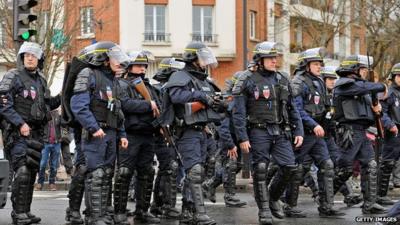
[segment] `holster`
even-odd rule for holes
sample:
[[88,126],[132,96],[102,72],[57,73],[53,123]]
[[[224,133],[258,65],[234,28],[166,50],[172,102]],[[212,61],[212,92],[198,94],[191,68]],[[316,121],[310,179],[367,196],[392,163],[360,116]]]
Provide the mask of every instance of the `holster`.
[[346,149],[347,149],[353,145],[353,130],[351,126],[339,126],[336,131],[336,142],[338,145],[340,147],[345,150]]

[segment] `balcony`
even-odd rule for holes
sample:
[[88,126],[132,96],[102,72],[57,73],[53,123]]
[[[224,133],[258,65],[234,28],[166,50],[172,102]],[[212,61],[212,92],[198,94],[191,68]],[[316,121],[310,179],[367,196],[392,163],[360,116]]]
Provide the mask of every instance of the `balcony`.
[[202,34],[204,35],[197,33],[193,33],[192,36],[192,41],[198,41],[207,43],[216,44],[218,40],[217,39],[218,35],[216,34]]
[[143,34],[144,36],[144,42],[147,43],[170,43],[170,38],[171,34],[169,33],[158,33],[148,32]]

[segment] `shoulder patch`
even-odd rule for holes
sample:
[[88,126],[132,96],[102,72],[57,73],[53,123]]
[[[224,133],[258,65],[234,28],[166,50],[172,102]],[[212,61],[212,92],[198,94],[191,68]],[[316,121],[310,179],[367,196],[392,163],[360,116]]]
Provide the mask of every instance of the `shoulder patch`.
[[297,74],[291,82],[291,87],[293,96],[295,97],[301,94],[303,90],[302,91],[303,87],[303,80],[301,76],[298,75]]
[[86,69],[81,70],[77,76],[77,78],[75,82],[74,89],[73,88],[74,93],[83,92],[88,91],[89,85],[89,77],[93,74],[94,74],[93,70],[92,70],[89,68],[84,68]]
[[0,83],[0,92],[6,92],[10,91],[10,90],[12,86],[12,82],[13,84],[14,79],[18,73],[18,70],[16,69],[11,69],[6,73]]
[[164,87],[166,88],[175,87],[179,87],[186,86],[191,80],[191,78],[186,71],[176,71],[178,72],[174,72],[170,77],[168,81],[165,85]]
[[336,88],[337,87],[348,85],[356,82],[355,81],[354,79],[345,77],[340,77],[342,78],[339,78],[336,82],[334,87]]
[[249,71],[243,71],[245,72],[241,73],[237,80],[236,80],[232,90],[232,94],[235,95],[240,95],[242,92],[244,87],[243,86],[244,82],[250,77],[252,73]]

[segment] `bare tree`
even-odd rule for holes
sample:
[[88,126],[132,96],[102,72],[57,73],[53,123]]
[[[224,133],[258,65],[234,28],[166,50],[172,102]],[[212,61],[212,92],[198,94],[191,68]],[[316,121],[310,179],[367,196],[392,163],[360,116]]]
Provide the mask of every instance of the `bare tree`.
[[367,47],[370,55],[374,57],[374,61],[372,67],[379,75],[379,80],[385,79],[392,65],[400,60],[399,50],[400,44],[397,40],[400,40],[400,1],[396,0],[358,0],[356,5],[358,8],[364,15],[360,17],[360,21],[367,30]]
[[[301,51],[310,47],[323,46],[327,48],[333,47],[333,40],[338,34],[345,35],[345,29],[352,25],[354,20],[351,15],[349,8],[351,5],[351,0],[325,0],[317,1],[305,0],[299,1],[289,0],[289,4],[288,7],[290,15],[290,24],[293,24],[294,28],[300,27],[304,36],[307,36],[307,42],[300,45],[292,42],[290,46],[292,51]],[[284,4],[282,0],[279,4]]]
[[[45,58],[43,73],[50,87],[57,72],[65,61],[65,53],[68,52],[71,47],[71,41],[80,34],[80,19],[68,20],[68,17],[70,12],[65,11],[67,4],[77,4],[76,1],[70,0],[41,0],[38,5],[33,8],[38,17],[37,21],[33,24],[37,30],[37,34],[34,41],[38,43],[43,47]],[[13,24],[12,5],[11,0],[0,0],[0,12],[6,33],[7,42],[5,47],[0,49],[0,57],[2,57],[6,63],[12,66],[16,66],[16,58],[15,54],[16,50],[12,40],[13,34],[12,30]],[[112,4],[112,0],[105,0],[105,5],[95,12],[94,17],[98,17]],[[90,0],[84,0],[85,2],[90,3]],[[69,21],[73,21],[73,23],[67,24]]]

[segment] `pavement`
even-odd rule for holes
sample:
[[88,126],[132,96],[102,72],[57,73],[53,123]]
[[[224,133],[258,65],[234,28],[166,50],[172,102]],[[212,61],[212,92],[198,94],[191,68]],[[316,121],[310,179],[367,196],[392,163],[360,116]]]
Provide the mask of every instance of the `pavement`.
[[[374,224],[372,223],[364,223],[356,222],[356,218],[364,218],[358,205],[348,209],[343,203],[340,195],[335,198],[335,207],[347,214],[345,216],[334,218],[320,218],[316,209],[316,205],[308,194],[301,194],[299,198],[299,208],[303,210],[307,213],[307,218],[296,219],[292,218],[287,218],[282,220],[274,219],[274,224],[279,225],[347,225]],[[205,203],[209,216],[216,220],[219,225],[249,225],[258,224],[258,210],[251,193],[237,193],[241,199],[246,201],[248,205],[242,208],[228,208],[224,205],[222,193],[217,193],[217,203],[213,203],[206,201]],[[57,191],[53,192],[45,191],[40,192],[35,192],[32,207],[32,212],[43,219],[40,225],[62,225],[66,224],[64,220],[65,210],[68,204],[67,191]],[[11,202],[8,200],[6,207],[0,210],[0,225],[7,225],[11,224],[11,220],[10,216],[11,210]],[[180,223],[175,220],[170,220],[162,219],[161,225],[176,225]],[[179,194],[177,204],[179,210],[181,207],[181,198]],[[134,203],[128,203],[128,209],[134,210]],[[132,217],[130,220],[131,224],[139,224],[134,222]]]

